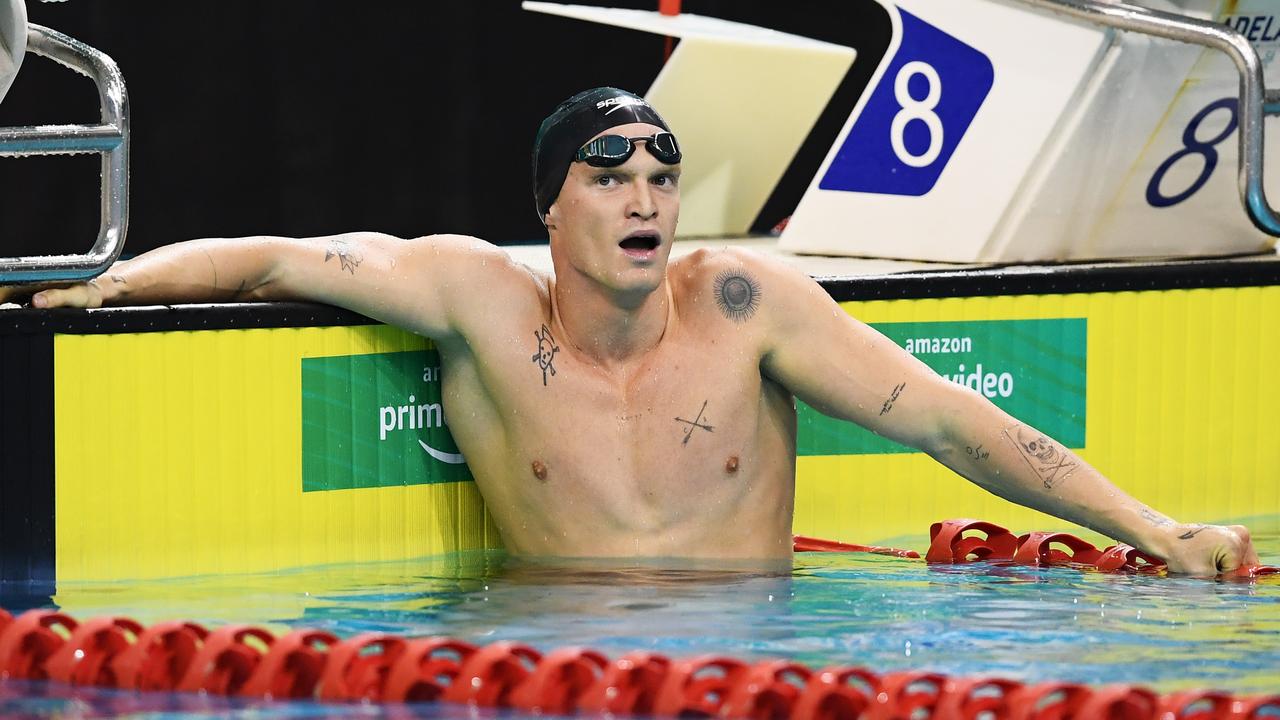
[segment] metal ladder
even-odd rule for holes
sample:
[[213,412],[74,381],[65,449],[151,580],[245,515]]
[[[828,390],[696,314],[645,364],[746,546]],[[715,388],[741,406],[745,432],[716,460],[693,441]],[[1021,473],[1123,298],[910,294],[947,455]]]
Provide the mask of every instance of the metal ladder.
[[1280,114],[1280,91],[1266,90],[1260,56],[1244,35],[1233,29],[1217,23],[1123,3],[1100,0],[1015,0],[1020,4],[1119,29],[1216,49],[1228,55],[1236,66],[1240,76],[1239,87],[1238,187],[1242,204],[1252,223],[1260,230],[1274,237],[1280,236],[1280,217],[1267,201],[1263,183],[1264,163],[1264,114]]
[[55,61],[92,79],[98,87],[102,122],[97,125],[64,125],[0,128],[0,157],[92,153],[102,154],[101,197],[101,221],[97,241],[87,254],[16,257],[0,257],[0,284],[86,280],[98,276],[117,260],[122,250],[128,222],[128,110],[126,88],[118,67],[107,55],[72,38],[40,25],[27,24],[27,51]]

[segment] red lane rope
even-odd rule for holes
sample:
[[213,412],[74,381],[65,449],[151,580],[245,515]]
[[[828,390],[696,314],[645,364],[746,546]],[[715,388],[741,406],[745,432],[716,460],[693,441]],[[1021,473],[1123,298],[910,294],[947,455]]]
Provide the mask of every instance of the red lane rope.
[[[815,670],[783,659],[752,663],[713,654],[676,660],[656,653],[634,652],[613,660],[594,650],[569,646],[545,654],[520,643],[499,642],[483,646],[443,637],[407,639],[384,633],[366,633],[344,640],[324,631],[296,630],[278,638],[263,628],[237,624],[210,631],[195,623],[168,621],[146,628],[128,617],[97,617],[83,623],[54,610],[31,610],[15,618],[0,608],[0,679],[43,680],[110,688],[329,701],[402,702],[444,701],[475,706],[515,708],[537,713],[640,713],[671,717],[702,716],[809,720],[928,718],[1048,719],[1123,718],[1127,720],[1242,720],[1280,716],[1280,695],[1240,697],[1213,691],[1183,691],[1163,696],[1136,685],[1089,686],[1055,682],[1024,684],[1003,678],[959,677],[916,671],[877,673],[855,666],[834,666]],[[943,564],[993,559],[1028,565],[1064,565],[1110,571],[1156,572],[1165,569],[1163,561],[1121,544],[1102,550],[1068,534],[1036,532],[1017,537],[1001,526],[966,518],[933,524],[926,562]],[[861,551],[919,558],[916,552],[795,537],[796,550]],[[1251,578],[1279,571],[1272,566],[1243,567],[1232,576]]]
[[[1168,568],[1164,560],[1121,543],[1100,550],[1085,540],[1066,533],[1034,532],[1016,536],[1000,525],[966,518],[935,523],[930,528],[931,544],[925,559],[931,563],[962,563],[976,561],[1007,561],[1014,564],[1034,566],[1053,566],[1058,565],[1109,572],[1162,572]],[[1280,568],[1264,565],[1245,565],[1218,576],[1224,579],[1249,579],[1280,573]]]
[[[925,557],[926,562],[933,564],[951,564],[981,561],[1003,561],[1013,564],[1033,566],[1065,566],[1109,572],[1133,572],[1158,573],[1167,570],[1167,562],[1123,543],[1112,545],[1100,550],[1087,541],[1066,533],[1037,531],[1018,536],[997,524],[966,518],[935,522],[930,529],[931,543]],[[885,547],[852,544],[797,535],[792,537],[794,552],[865,552],[909,558],[920,558],[915,551]],[[1245,565],[1219,576],[1224,579],[1249,579],[1280,573],[1280,568],[1264,565]]]
[[911,550],[905,550],[880,546],[871,546],[834,541],[799,535],[794,535],[793,540],[793,551],[798,552],[864,552],[916,559],[920,557],[918,552]]
[[40,679],[121,689],[193,692],[247,697],[403,703],[441,701],[485,707],[514,708],[536,713],[640,713],[671,717],[767,718],[809,720],[929,718],[1056,719],[1121,718],[1128,720],[1245,720],[1280,715],[1280,695],[1238,697],[1214,691],[1184,691],[1162,696],[1140,686],[1112,685],[1096,688],[1070,683],[1025,684],[1002,678],[951,677],[931,672],[907,671],[878,674],[860,667],[834,666],[815,670],[787,660],[768,660],[750,664],[734,658],[706,655],[681,660],[639,651],[613,660],[588,648],[564,647],[543,655],[531,647],[507,641],[481,646],[446,638],[406,639],[383,633],[366,633],[341,641],[323,631],[297,630],[278,638],[262,628],[234,624],[211,632],[193,623],[165,622],[146,629],[130,618],[98,617],[81,624],[54,610],[31,610],[15,618],[0,609],[0,679]]

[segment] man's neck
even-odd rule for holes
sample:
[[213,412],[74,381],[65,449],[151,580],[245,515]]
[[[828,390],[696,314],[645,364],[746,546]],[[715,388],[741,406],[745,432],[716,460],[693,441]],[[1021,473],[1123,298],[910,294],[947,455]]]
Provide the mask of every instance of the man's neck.
[[623,294],[608,290],[588,278],[574,274],[567,278],[557,277],[552,290],[554,319],[560,325],[565,341],[584,357],[606,369],[627,364],[656,347],[666,332],[672,311],[672,301],[669,284],[666,278],[651,292]]

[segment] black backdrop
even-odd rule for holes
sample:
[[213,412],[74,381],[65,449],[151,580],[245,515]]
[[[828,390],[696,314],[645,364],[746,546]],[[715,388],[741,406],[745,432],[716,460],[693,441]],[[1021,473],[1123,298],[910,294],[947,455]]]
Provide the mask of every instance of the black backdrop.
[[[125,76],[131,104],[131,214],[126,255],[190,237],[271,234],[302,236],[366,229],[409,237],[434,232],[467,232],[501,244],[546,239],[533,209],[528,163],[536,124],[563,98],[586,87],[609,84],[644,93],[662,65],[662,37],[522,11],[517,0],[463,0],[456,2],[225,0],[216,3],[83,0],[49,4],[28,0],[29,20],[62,31],[113,56]],[[888,17],[873,0],[684,0],[684,11],[742,21],[856,47],[860,55],[755,226],[764,231],[791,212],[888,44]],[[0,159],[0,256],[85,252],[96,237],[98,222],[98,156]],[[30,53],[0,110],[0,126],[98,121],[96,91],[87,79]],[[657,0],[578,0],[585,3],[655,10]],[[761,96],[758,113],[786,112]]]

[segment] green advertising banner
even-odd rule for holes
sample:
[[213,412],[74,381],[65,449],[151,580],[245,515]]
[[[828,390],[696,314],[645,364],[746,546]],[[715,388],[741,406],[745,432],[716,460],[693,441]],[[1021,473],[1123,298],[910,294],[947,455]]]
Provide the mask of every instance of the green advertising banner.
[[[1062,319],[879,323],[872,326],[947,379],[975,390],[1009,413],[1071,448],[1082,448],[1085,443],[1087,322],[1083,317]],[[798,401],[798,455],[884,454],[916,452],[850,423],[829,418]]]
[[439,483],[472,480],[471,474],[449,431],[441,400],[439,357],[435,350],[428,350],[301,359],[302,404],[302,479],[304,492]]

